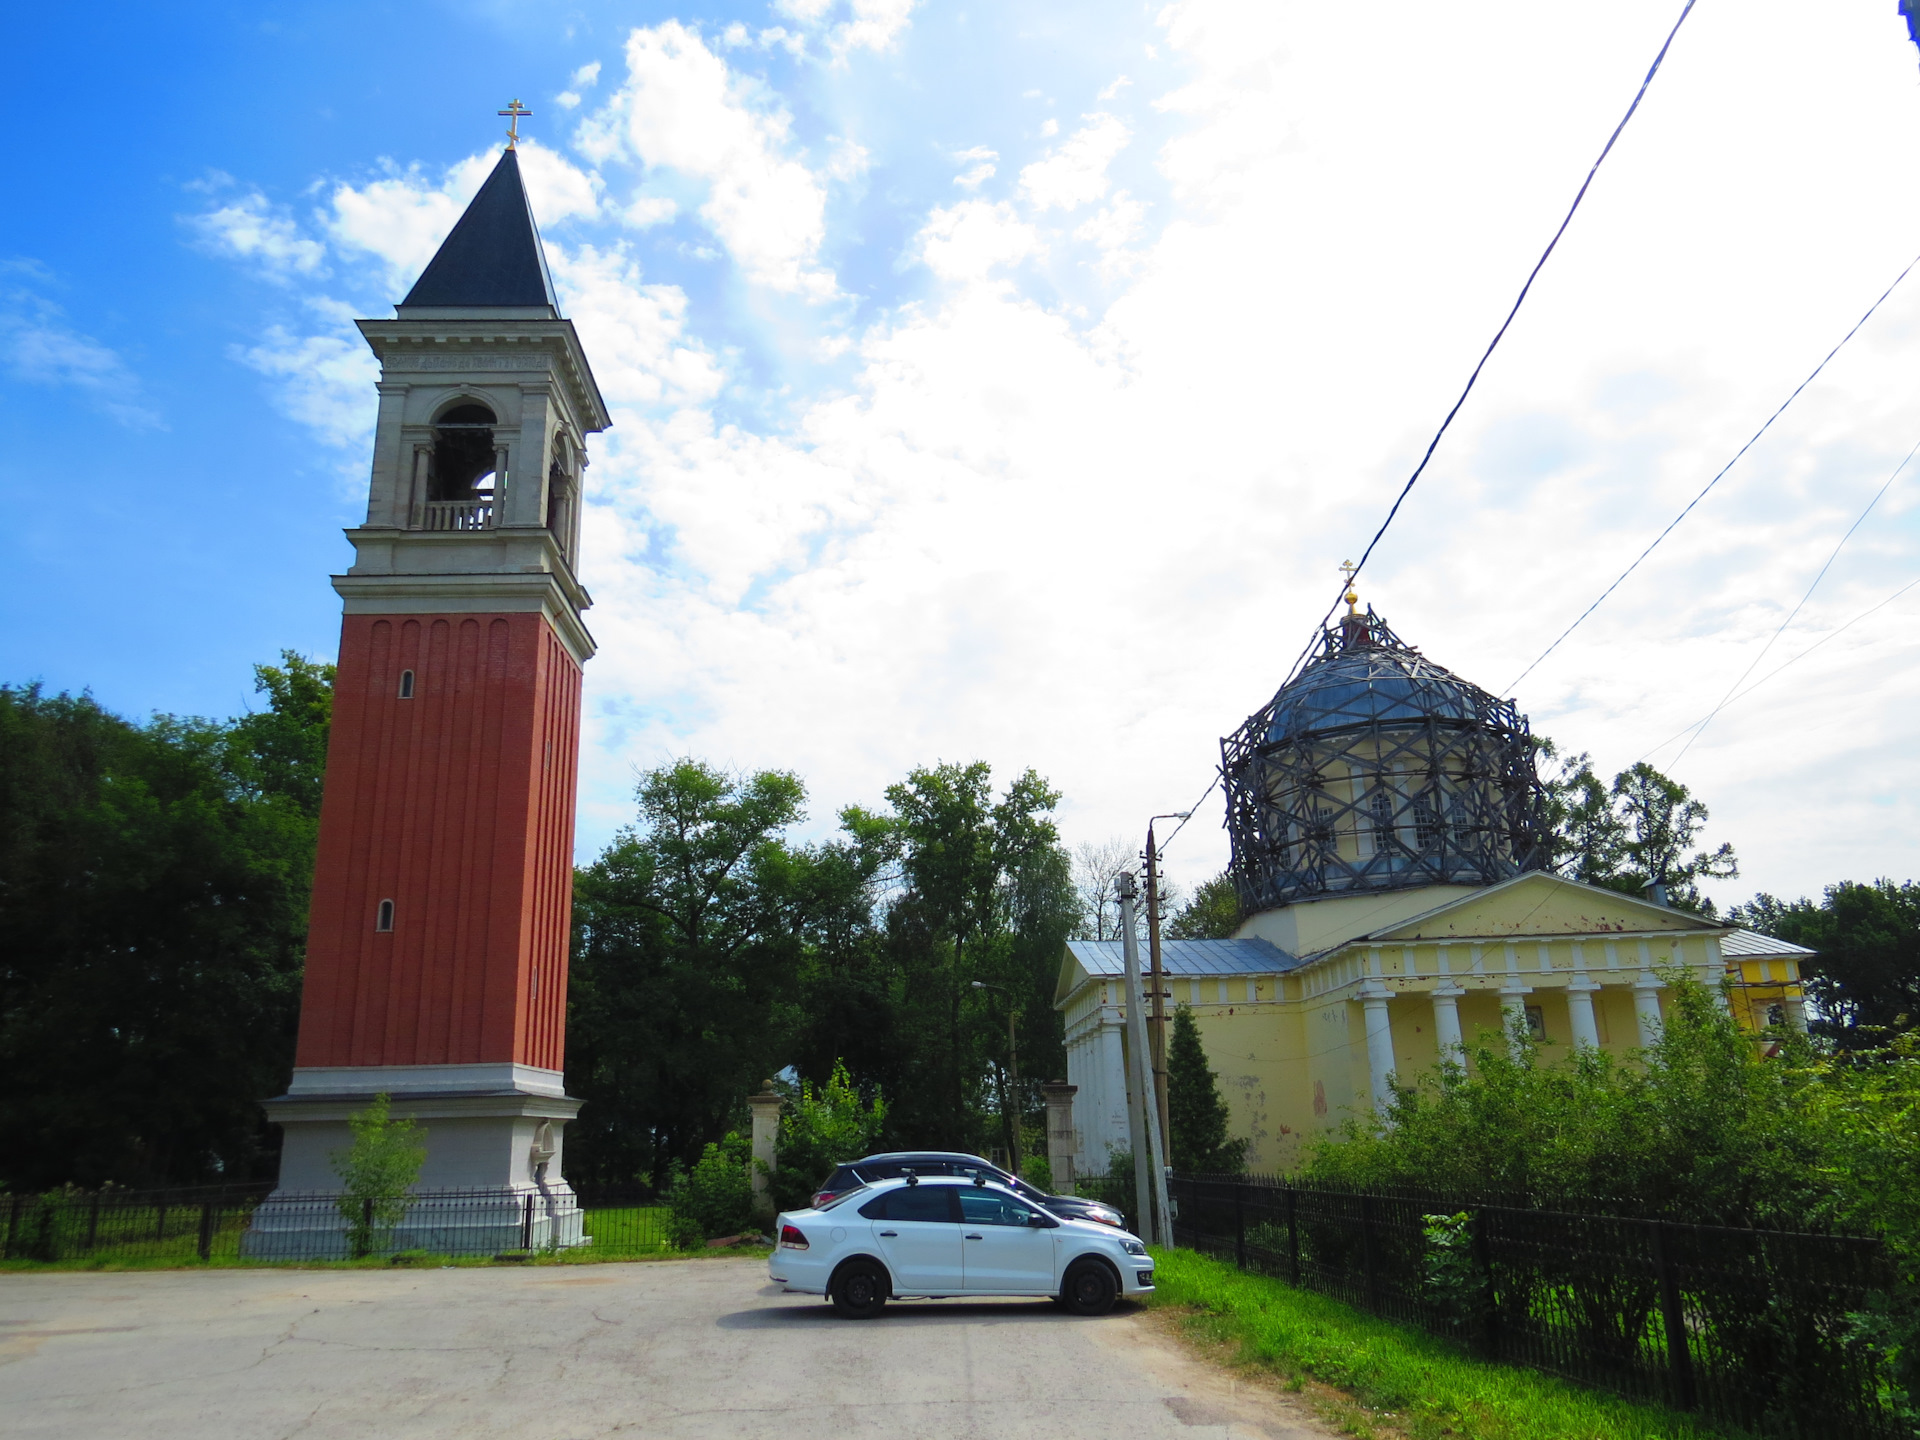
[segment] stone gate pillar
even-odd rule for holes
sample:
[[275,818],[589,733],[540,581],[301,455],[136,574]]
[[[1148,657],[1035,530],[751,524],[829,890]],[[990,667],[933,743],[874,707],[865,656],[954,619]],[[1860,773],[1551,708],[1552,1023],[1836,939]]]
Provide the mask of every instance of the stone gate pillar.
[[773,1199],[768,1192],[770,1173],[777,1168],[777,1136],[783,1097],[774,1090],[772,1080],[764,1082],[762,1092],[748,1097],[752,1118],[751,1128],[753,1208],[755,1216],[763,1223],[770,1222],[776,1213]]
[[1073,1116],[1073,1100],[1078,1088],[1061,1080],[1043,1084],[1042,1089],[1047,1108],[1047,1146],[1053,1193],[1071,1195],[1076,1178],[1075,1171],[1077,1148]]

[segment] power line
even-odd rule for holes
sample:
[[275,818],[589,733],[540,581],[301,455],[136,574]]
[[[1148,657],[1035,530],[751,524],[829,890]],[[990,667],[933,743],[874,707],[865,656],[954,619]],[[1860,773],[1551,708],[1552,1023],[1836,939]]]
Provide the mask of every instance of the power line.
[[[1920,578],[1916,578],[1867,610],[1854,617],[1737,694],[1731,696],[1718,707],[1715,712],[1750,695],[1783,672],[1852,627],[1888,606],[1920,584]],[[1640,759],[1645,760],[1669,744],[1707,722],[1702,720],[1685,727],[1650,749]]]
[[1920,441],[1916,441],[1839,541],[1797,604],[1705,719],[1700,722],[1692,735],[1673,759],[1676,765],[1753,671],[1801,611],[1844,547],[1908,464],[1920,450]]
[[1605,590],[1538,656],[1503,688],[1503,694],[1511,695],[1521,681],[1554,652],[1639,566],[1761,438],[1792,403],[1822,372],[1827,365],[1866,323],[1920,261],[1920,255],[1916,255],[1852,327],[1729,460]]
[[[1605,161],[1639,107],[1697,0],[1685,0],[1679,15],[1649,67],[1632,100],[1589,169],[1564,217],[1529,273],[1511,307],[1433,437],[1352,571],[1347,575],[1305,647],[1288,672],[1285,683],[1294,679],[1319,638],[1319,634],[1340,603],[1340,598],[1359,575],[1416,483],[1420,478],[1492,356],[1516,318],[1533,285],[1560,242]],[[1223,776],[1217,769],[1206,790],[1188,811],[1190,817],[1221,782]],[[1159,847],[1161,855],[1188,822],[1183,820]]]
[[1525,281],[1511,307],[1434,436],[1350,575],[1346,578],[1288,674],[1287,680],[1293,679],[1319,639],[1319,633],[1340,603],[1341,596],[1359,575],[1425,469],[1526,300],[1533,285],[1568,228],[1601,167],[1636,112],[1697,0],[1687,0],[1626,110],[1587,173],[1568,210]]

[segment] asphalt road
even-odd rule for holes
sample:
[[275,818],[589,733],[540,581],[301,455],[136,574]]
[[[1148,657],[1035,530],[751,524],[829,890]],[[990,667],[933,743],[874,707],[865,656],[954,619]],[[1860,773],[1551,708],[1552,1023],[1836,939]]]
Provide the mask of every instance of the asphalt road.
[[954,1440],[1146,1440],[1151,1437],[1319,1440],[1330,1434],[1287,1397],[1232,1382],[1220,1369],[1191,1357],[1133,1306],[1093,1321],[1059,1314],[1043,1301],[896,1302],[875,1322],[842,1322],[821,1302],[767,1286],[763,1260],[728,1259],[621,1265],[379,1272],[264,1270],[0,1275],[0,1413],[10,1440],[317,1440],[401,1437],[578,1440],[618,1434],[667,1440],[936,1435]]

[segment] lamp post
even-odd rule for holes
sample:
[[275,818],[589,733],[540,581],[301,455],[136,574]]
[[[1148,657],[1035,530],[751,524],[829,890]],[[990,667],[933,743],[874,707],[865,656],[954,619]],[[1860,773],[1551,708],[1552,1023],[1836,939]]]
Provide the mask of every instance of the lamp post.
[[1017,1093],[1018,1078],[1017,1057],[1017,1043],[1015,1027],[1017,1012],[1007,987],[974,980],[971,988],[996,990],[1008,996],[1007,1007],[1009,1042],[1009,1057],[1003,1109],[1008,1130],[1010,1169],[1015,1177],[1022,1177],[1021,1154],[1021,1139]]

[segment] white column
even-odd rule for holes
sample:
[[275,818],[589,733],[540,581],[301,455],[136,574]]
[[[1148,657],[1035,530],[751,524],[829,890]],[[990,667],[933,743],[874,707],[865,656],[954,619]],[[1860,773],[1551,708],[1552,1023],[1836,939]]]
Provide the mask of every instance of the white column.
[[1395,1066],[1388,1008],[1389,992],[1362,992],[1361,999],[1364,1007],[1366,1039],[1371,1075],[1372,1098],[1376,1114],[1384,1118],[1388,1113],[1392,1098],[1391,1081]]
[[1650,970],[1642,971],[1634,987],[1635,1008],[1639,1043],[1642,1048],[1651,1048],[1659,1038],[1662,1023],[1658,994],[1660,986],[1658,979]]
[[1526,1030],[1524,997],[1532,993],[1532,987],[1520,984],[1517,963],[1517,950],[1514,944],[1505,944],[1506,978],[1500,989],[1503,1030],[1511,1053],[1518,1057],[1523,1044],[1515,1039],[1515,1026],[1524,1034]]
[[783,1099],[767,1081],[762,1092],[748,1097],[751,1116],[751,1145],[752,1163],[750,1177],[753,1196],[752,1207],[756,1215],[765,1223],[773,1218],[775,1206],[768,1189],[770,1173],[777,1167],[777,1142],[779,1122]]
[[1601,987],[1586,974],[1583,945],[1576,940],[1571,945],[1573,973],[1569,981],[1567,997],[1573,1043],[1576,1049],[1598,1050],[1600,1043],[1592,996]]
[[1466,992],[1449,982],[1442,987],[1435,989],[1431,995],[1440,1063],[1444,1065],[1465,1066],[1464,1047],[1456,1000]]

